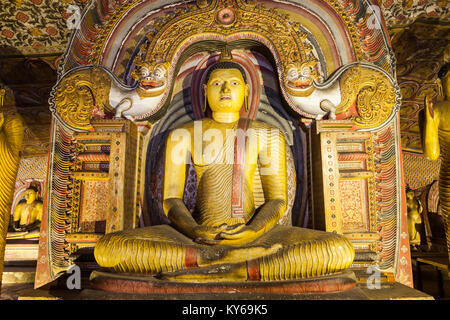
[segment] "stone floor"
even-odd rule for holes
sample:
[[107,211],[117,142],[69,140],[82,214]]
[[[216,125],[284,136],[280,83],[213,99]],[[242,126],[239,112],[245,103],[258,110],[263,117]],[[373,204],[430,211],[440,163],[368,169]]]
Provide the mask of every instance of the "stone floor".
[[[450,279],[447,273],[442,272],[444,295],[440,296],[437,276],[438,276],[436,269],[432,266],[428,265],[424,265],[421,267],[422,277],[422,285],[423,283],[422,291],[432,296],[437,300],[450,300]],[[414,280],[415,279],[414,287],[418,288],[416,273],[413,267]]]

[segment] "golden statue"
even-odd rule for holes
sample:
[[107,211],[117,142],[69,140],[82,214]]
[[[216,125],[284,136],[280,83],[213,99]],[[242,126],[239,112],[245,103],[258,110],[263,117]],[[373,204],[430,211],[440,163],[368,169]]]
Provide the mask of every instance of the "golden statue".
[[416,227],[416,224],[422,224],[421,214],[423,209],[420,203],[416,198],[413,190],[407,190],[406,195],[407,212],[408,228],[409,238],[410,244],[416,245],[419,244],[420,246],[421,239],[420,234]]
[[[7,231],[10,218],[10,213],[14,192],[15,183],[18,167],[20,160],[20,152],[22,147],[24,127],[21,118],[16,114],[9,114],[5,115],[1,110],[0,112],[0,185],[0,284],[3,271],[3,264]],[[3,107],[3,99],[5,94],[5,90],[1,88],[0,97],[0,106]]]
[[35,186],[31,186],[25,191],[24,198],[25,200],[18,203],[14,210],[13,217],[13,229],[17,232],[8,232],[7,239],[24,239],[39,238],[39,230],[42,218],[43,205],[41,200],[38,199],[38,190]]
[[439,184],[439,194],[441,207],[444,223],[446,229],[447,243],[447,247],[450,254],[450,71],[449,73],[450,63],[446,63],[440,70],[438,75],[440,79],[439,84],[441,95],[444,99],[435,103],[430,102],[428,97],[425,98],[425,123],[423,135],[423,144],[424,154],[431,160],[437,160],[441,155],[441,162]]
[[[230,61],[222,61],[211,67],[206,77],[205,96],[212,111],[212,119],[204,119],[186,124],[170,132],[166,142],[163,193],[163,210],[172,224],[154,226],[106,234],[97,242],[94,253],[97,261],[100,266],[115,272],[151,274],[161,279],[191,282],[241,281],[252,280],[269,281],[299,279],[329,274],[346,269],[353,262],[354,252],[352,244],[343,235],[277,224],[287,207],[286,145],[284,136],[279,129],[265,123],[238,117],[240,109],[246,106],[249,90],[242,67],[238,64]],[[197,195],[196,208],[192,214],[182,202],[188,162],[193,162],[197,175]],[[259,169],[265,200],[263,205],[256,210],[253,200],[253,177]]]

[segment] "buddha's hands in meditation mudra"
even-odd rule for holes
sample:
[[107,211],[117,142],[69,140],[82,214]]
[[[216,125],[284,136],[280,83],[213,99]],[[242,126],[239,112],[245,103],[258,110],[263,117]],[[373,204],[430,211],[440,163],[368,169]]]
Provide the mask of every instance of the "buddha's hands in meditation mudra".
[[[172,225],[161,225],[107,234],[96,245],[95,256],[100,266],[116,271],[152,274],[164,279],[197,282],[262,280],[263,281],[297,279],[333,273],[347,268],[353,260],[354,251],[350,242],[342,236],[325,232],[276,224],[287,210],[286,146],[284,137],[280,130],[265,123],[239,118],[239,112],[245,103],[249,90],[242,67],[233,62],[220,62],[209,70],[204,88],[213,119],[205,119],[184,125],[170,132],[166,145],[164,172],[163,208]],[[191,160],[197,175],[197,191],[196,208],[192,214],[183,203],[187,166]],[[253,178],[257,170],[260,175],[265,203],[255,209],[253,194]]]
[[[240,224],[233,226],[229,226],[225,223],[217,227],[213,227],[205,226],[201,225],[194,227],[194,233],[196,236],[194,239],[195,242],[213,245],[214,244],[227,244],[226,240],[238,240],[240,238],[248,239],[252,237],[255,232],[250,229],[244,224]],[[232,244],[228,241],[228,244]]]

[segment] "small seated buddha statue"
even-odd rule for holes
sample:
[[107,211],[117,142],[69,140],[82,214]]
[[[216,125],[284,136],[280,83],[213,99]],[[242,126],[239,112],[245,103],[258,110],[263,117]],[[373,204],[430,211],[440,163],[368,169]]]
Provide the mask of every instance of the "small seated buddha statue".
[[30,186],[25,190],[24,197],[25,201],[22,201],[17,204],[14,210],[13,217],[13,223],[12,228],[17,232],[8,232],[7,239],[20,239],[39,238],[39,230],[42,218],[43,204],[38,198],[38,189],[34,186]]
[[[240,118],[240,109],[245,106],[249,92],[244,70],[239,64],[231,61],[219,61],[208,70],[204,87],[205,95],[213,117],[188,123],[170,132],[166,141],[163,186],[163,209],[171,223],[121,231],[104,235],[96,244],[94,254],[99,265],[112,272],[133,273],[152,275],[159,279],[180,282],[224,282],[292,280],[331,274],[346,269],[353,262],[354,250],[349,240],[341,235],[315,230],[277,224],[287,208],[286,142],[283,133],[277,128],[263,122]],[[196,207],[192,213],[188,210],[183,200],[188,163],[194,166],[197,176],[197,192]],[[253,177],[259,169],[265,202],[256,209],[253,198]]]

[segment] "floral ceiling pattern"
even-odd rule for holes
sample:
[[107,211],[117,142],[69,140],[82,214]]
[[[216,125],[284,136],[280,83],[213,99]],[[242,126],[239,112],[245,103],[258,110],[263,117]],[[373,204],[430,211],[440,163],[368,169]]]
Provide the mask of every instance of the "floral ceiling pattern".
[[440,21],[450,21],[450,0],[379,0],[381,3],[381,8],[388,27],[403,26],[408,25],[420,18],[439,18]]
[[63,51],[72,31],[70,22],[68,24],[68,19],[76,12],[75,8],[79,8],[80,11],[90,0],[4,0],[0,2],[0,42],[3,49],[6,47],[13,47],[17,49],[30,48],[34,48],[38,50],[40,48],[53,48],[54,52],[59,51]]
[[[81,11],[91,0],[1,0],[0,5],[0,43],[2,48],[11,47],[21,50],[24,54],[42,52],[44,48],[53,52],[63,52],[72,31],[70,20],[73,19],[75,5]],[[438,18],[442,21],[450,21],[450,0],[378,0],[382,12],[389,27],[408,25],[419,18]]]

